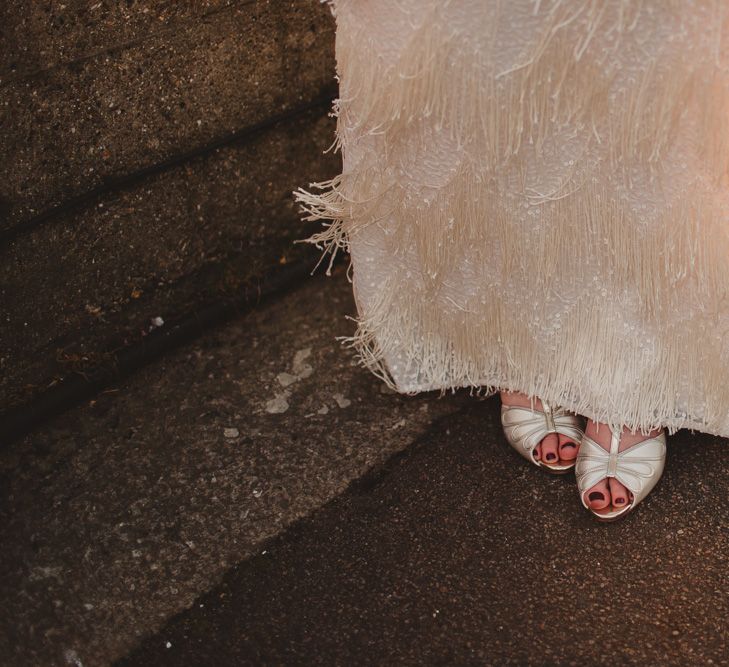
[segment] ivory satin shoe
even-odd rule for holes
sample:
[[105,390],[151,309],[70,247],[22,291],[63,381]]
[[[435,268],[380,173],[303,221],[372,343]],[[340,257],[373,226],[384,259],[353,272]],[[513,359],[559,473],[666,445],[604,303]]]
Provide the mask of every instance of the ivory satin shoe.
[[550,465],[535,458],[537,446],[543,438],[552,433],[561,434],[569,438],[579,445],[584,435],[584,420],[560,407],[553,408],[542,400],[543,410],[527,407],[501,404],[501,420],[504,433],[507,441],[518,453],[532,463],[554,474],[563,474],[575,467],[575,463]]
[[[620,433],[611,427],[611,443],[609,452],[587,435],[583,437],[576,463],[576,478],[582,504],[600,521],[613,521],[633,510],[650,492],[659,480],[664,470],[666,454],[666,438],[665,431],[654,437],[637,443],[619,453]],[[585,499],[586,492],[603,479],[613,477],[628,489],[632,495],[632,499],[620,510],[607,511],[591,509]]]

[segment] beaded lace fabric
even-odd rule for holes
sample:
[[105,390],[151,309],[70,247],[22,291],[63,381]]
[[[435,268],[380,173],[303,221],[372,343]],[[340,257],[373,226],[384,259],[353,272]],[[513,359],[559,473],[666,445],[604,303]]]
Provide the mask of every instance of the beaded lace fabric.
[[729,2],[717,0],[329,0],[336,22],[336,58],[340,92],[332,113],[338,117],[334,150],[342,149],[342,174],[295,193],[307,218],[323,220],[324,229],[309,240],[332,252],[343,247],[351,252],[353,285],[358,311],[358,330],[350,340],[363,363],[400,392],[470,387],[515,389],[615,426],[692,428],[729,437]]

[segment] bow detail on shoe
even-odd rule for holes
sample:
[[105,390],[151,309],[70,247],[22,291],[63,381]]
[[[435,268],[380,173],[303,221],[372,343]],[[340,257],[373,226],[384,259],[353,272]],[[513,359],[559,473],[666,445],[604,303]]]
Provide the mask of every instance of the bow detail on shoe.
[[524,458],[542,467],[563,470],[571,468],[574,464],[566,466],[548,466],[535,459],[534,455],[537,445],[548,435],[552,433],[564,435],[578,444],[583,436],[583,431],[580,418],[568,412],[563,408],[552,408],[542,401],[543,411],[520,406],[512,406],[502,405],[501,414],[502,425],[507,440]]
[[605,478],[613,477],[633,493],[633,500],[630,506],[634,507],[646,497],[661,477],[665,465],[666,451],[666,438],[663,432],[657,436],[637,443],[621,452],[618,451],[620,435],[613,430],[610,451],[608,451],[587,435],[583,437],[576,465],[576,478],[582,504],[589,509],[584,497],[585,492]]

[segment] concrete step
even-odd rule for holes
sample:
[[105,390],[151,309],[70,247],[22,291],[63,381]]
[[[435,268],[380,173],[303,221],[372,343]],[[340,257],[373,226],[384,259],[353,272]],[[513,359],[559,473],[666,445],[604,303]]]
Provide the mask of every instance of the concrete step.
[[4,305],[0,326],[0,413],[27,403],[71,373],[113,361],[113,344],[137,339],[152,318],[174,316],[205,301],[199,294],[220,294],[222,274],[228,290],[263,275],[293,254],[292,240],[306,236],[290,191],[333,176],[341,169],[341,155],[323,152],[334,140],[335,121],[328,116],[336,90],[334,52],[334,20],[327,6],[311,0],[202,0],[198,2],[83,2],[75,0],[62,3],[4,4],[0,26],[0,82],[0,121],[4,129],[0,152],[4,172],[0,182],[0,299]]
[[0,267],[0,298],[5,306],[0,323],[0,407],[24,402],[54,381],[104,361],[111,351],[110,340],[134,342],[156,316],[166,320],[225,293],[230,294],[271,267],[313,251],[309,246],[293,245],[294,240],[306,237],[311,232],[302,222],[291,192],[316,177],[335,173],[341,156],[322,152],[335,132],[332,120],[320,112],[313,112],[243,143],[230,146],[140,182],[81,211],[73,211],[23,237],[6,249]]
[[[315,97],[322,88],[334,84],[334,23],[328,9],[319,2],[261,0],[231,3],[161,3],[144,0],[125,10],[126,3],[102,3],[92,12],[86,2],[51,10],[41,3],[32,10],[18,4],[5,10],[17,36],[15,43],[24,54],[45,52],[49,30],[58,40],[51,59],[59,65],[36,74],[0,82],[3,102],[0,113],[4,130],[0,150],[0,163],[5,166],[0,192],[5,215],[0,216],[0,231],[104,182],[108,178],[145,167],[296,106]],[[93,56],[71,64],[64,64],[63,47],[89,49]],[[95,43],[79,48],[78,33],[84,32],[86,21]],[[269,159],[285,166],[285,156],[271,154]],[[127,31],[139,38],[125,41]],[[85,4],[86,19],[79,18]],[[160,29],[174,23],[175,30]],[[102,45],[117,48],[99,51]],[[13,60],[10,52],[2,58]]]
[[344,491],[350,483],[415,441],[437,419],[460,410],[466,397],[427,395],[407,397],[383,391],[381,382],[354,363],[351,353],[334,340],[337,335],[351,335],[353,326],[344,316],[353,313],[351,290],[342,270],[333,279],[315,278],[281,300],[210,333],[50,423],[0,453],[0,594],[4,611],[0,618],[0,656],[11,665],[106,665],[128,653],[148,633],[158,631],[166,620],[218,584],[229,567],[259,552],[262,543]]

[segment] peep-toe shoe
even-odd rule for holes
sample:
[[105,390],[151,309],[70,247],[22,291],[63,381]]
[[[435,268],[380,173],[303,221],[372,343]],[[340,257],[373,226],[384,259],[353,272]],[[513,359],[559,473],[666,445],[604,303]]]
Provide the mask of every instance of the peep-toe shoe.
[[536,458],[536,449],[539,443],[548,435],[553,433],[564,435],[579,445],[584,433],[584,419],[560,407],[551,407],[542,400],[542,409],[512,405],[501,404],[501,422],[507,442],[522,456],[532,463],[554,474],[564,474],[575,467],[575,461],[566,464],[557,464],[551,465]]

